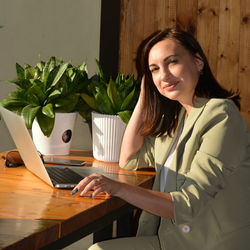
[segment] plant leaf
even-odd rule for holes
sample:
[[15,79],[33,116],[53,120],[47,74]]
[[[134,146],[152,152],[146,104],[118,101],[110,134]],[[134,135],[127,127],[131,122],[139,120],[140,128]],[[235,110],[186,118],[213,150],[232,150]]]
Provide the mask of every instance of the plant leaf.
[[124,100],[121,106],[121,110],[131,109],[131,107],[132,109],[131,104],[135,103],[133,102],[133,98],[135,98],[135,87]]
[[114,81],[113,81],[111,77],[108,85],[107,88],[107,94],[113,105],[115,111],[119,111],[121,106],[122,101],[120,97],[120,95],[116,87],[116,85]]
[[33,107],[35,106],[29,105],[25,106],[22,110],[21,115],[23,118],[25,122],[27,128],[30,129],[32,128],[32,125],[37,113],[41,107],[39,106]]
[[27,92],[27,99],[31,104],[42,105],[45,99],[46,99],[46,95],[43,89],[43,83],[39,80],[35,80],[32,85],[33,86],[29,88]]
[[51,85],[51,87],[55,86],[61,78],[66,70],[68,66],[68,63],[63,63],[59,68],[59,69],[56,75],[55,76],[55,77]]
[[85,122],[89,123],[90,122],[91,124],[91,112],[87,112],[81,111],[83,112],[79,112],[80,116],[84,119],[85,119]]
[[87,104],[88,105],[89,105],[91,109],[92,107],[92,109],[97,111],[98,107],[97,103],[96,102],[95,98],[90,96],[85,93],[83,93],[80,95],[81,97]]
[[117,113],[122,120],[123,122],[127,124],[129,121],[132,114],[132,111],[131,111],[125,110],[127,111],[122,111]]
[[99,77],[103,79],[105,79],[105,75],[101,65],[99,61],[97,59],[96,62],[98,69]]
[[49,73],[49,69],[50,61],[49,61],[47,62],[46,62],[42,70],[41,80],[46,87],[47,80],[50,72]]
[[83,72],[89,73],[88,72],[87,65],[84,61],[81,65],[79,65],[78,69]]
[[98,74],[100,78],[101,79],[105,82],[108,82],[108,78],[104,72],[104,71],[99,61],[97,60],[96,59],[96,63],[98,67]]
[[60,89],[56,89],[53,91],[48,95],[47,102],[52,102],[52,100],[60,96],[62,93]]
[[0,103],[0,105],[6,108],[7,109],[14,111],[18,109],[21,109],[27,105],[27,102],[23,100],[19,99],[11,98],[5,98],[7,99],[3,99]]
[[50,73],[56,66],[56,58],[55,57],[51,57],[49,60],[49,68],[48,69]]
[[36,66],[39,70],[41,73],[44,67],[45,63],[45,62],[41,61],[37,63]]
[[55,116],[55,114],[53,109],[53,105],[50,103],[46,105],[47,106],[42,107],[42,113],[45,115],[50,118],[54,118]]
[[36,117],[37,119],[37,121],[44,135],[48,137],[50,136],[54,127],[55,118],[51,118],[43,114],[42,112],[38,112]]
[[96,87],[96,94],[94,96],[96,100],[98,106],[98,110],[100,113],[109,114],[115,114],[115,113],[113,109],[112,103],[110,99],[107,94],[106,89],[100,86],[98,87]]
[[37,76],[36,71],[38,70],[33,67],[27,64],[26,64],[24,68],[24,78],[27,79],[36,79],[36,74]]
[[22,66],[20,66],[17,62],[16,64],[16,68],[17,78],[21,80],[25,79],[24,78],[24,70]]
[[56,112],[71,112],[75,111],[75,108],[78,102],[79,96],[75,94],[70,94],[70,95],[59,97],[61,98],[57,98],[55,104]]

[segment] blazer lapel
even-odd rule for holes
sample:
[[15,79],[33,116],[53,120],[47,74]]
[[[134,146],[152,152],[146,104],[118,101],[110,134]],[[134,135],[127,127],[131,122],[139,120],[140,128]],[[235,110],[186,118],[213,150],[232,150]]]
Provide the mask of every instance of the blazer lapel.
[[[167,183],[165,188],[165,192],[169,192],[174,191],[176,190],[177,182],[177,174],[180,167],[178,163],[180,158],[182,157],[183,147],[184,149],[185,144],[189,137],[189,131],[191,131],[196,121],[202,112],[208,100],[209,99],[201,98],[196,98],[194,105],[191,110],[186,120],[185,119],[183,130],[178,142],[178,144],[172,161],[169,167],[167,179]],[[179,121],[180,119],[178,127],[179,126],[183,120],[183,115],[181,115]],[[174,139],[173,137],[172,142],[173,144]],[[165,163],[166,159],[165,159],[164,163],[163,164]],[[166,157],[167,158],[168,154]]]
[[205,106],[205,105],[208,101],[208,99],[204,98],[198,98],[198,96],[195,100],[194,105],[191,110],[185,122],[184,128],[182,132],[182,134],[180,138],[180,141],[183,140],[192,128],[196,121],[200,115]]
[[[161,168],[165,163],[166,161],[173,144],[176,138],[177,134],[175,133],[173,137],[171,137],[167,135],[162,136],[162,138],[161,139],[156,141],[156,145],[155,148],[157,149],[156,152],[157,155],[154,157],[156,158],[158,163],[156,167],[159,172]],[[181,121],[184,119],[185,111],[183,108],[180,112],[179,117],[178,125],[177,126],[177,130],[178,130],[181,124]]]

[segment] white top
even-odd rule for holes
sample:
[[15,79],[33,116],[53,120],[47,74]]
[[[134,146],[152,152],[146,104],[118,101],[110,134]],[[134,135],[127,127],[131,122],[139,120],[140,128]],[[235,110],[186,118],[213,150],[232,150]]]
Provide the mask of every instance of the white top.
[[163,192],[164,192],[167,180],[168,169],[173,159],[173,157],[175,153],[178,142],[183,129],[183,125],[184,125],[183,123],[179,129],[178,129],[177,133],[178,133],[172,146],[166,161],[164,165],[161,170],[160,177],[160,191]]

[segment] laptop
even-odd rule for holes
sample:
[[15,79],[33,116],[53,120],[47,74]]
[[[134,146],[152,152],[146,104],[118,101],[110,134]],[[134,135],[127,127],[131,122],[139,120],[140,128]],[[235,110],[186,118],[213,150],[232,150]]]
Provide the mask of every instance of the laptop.
[[1,115],[5,122],[7,127],[18,150],[27,169],[37,176],[52,187],[67,189],[71,189],[75,187],[84,177],[67,167],[55,166],[45,166],[40,157],[34,144],[30,134],[28,130],[22,117],[0,106],[0,111]]

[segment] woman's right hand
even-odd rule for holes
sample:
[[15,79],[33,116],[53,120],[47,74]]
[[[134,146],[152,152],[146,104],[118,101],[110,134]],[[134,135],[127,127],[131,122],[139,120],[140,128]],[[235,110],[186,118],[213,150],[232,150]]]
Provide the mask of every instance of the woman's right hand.
[[144,141],[144,137],[141,135],[140,131],[142,124],[143,118],[142,113],[143,115],[143,108],[145,104],[145,98],[144,79],[144,75],[141,82],[141,89],[139,97],[133,113],[127,126],[124,134],[121,149],[120,158],[119,163],[120,167],[124,167],[127,161],[135,154],[139,151],[142,146]]
[[143,76],[141,81],[140,92],[138,100],[137,104],[138,103],[140,103],[140,108],[141,106],[142,110],[145,104],[145,82],[144,84],[145,77]]

